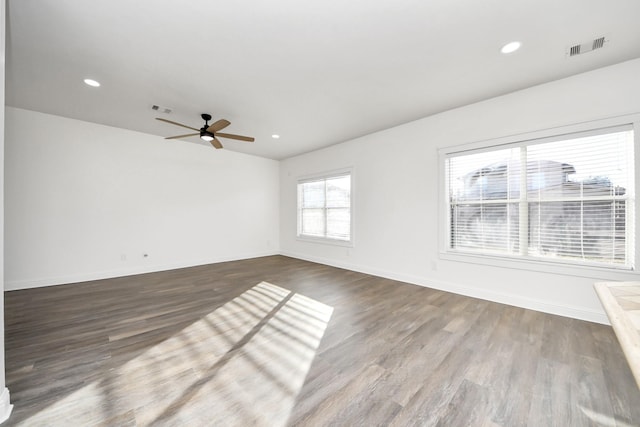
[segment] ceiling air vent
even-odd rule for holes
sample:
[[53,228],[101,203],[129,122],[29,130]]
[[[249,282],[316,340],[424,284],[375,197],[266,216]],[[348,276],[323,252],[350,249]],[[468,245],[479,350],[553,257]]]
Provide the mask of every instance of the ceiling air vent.
[[167,107],[164,107],[156,105],[152,105],[151,108],[152,110],[160,112],[166,114],[170,114],[172,111],[172,109]]
[[567,56],[574,56],[582,54],[598,49],[602,48],[608,41],[605,36],[594,39],[594,40],[571,46],[567,49]]

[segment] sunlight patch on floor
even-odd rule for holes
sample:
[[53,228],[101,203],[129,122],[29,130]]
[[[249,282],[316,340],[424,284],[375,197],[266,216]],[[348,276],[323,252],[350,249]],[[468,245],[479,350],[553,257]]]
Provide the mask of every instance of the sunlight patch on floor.
[[634,427],[630,424],[628,424],[611,416],[599,413],[595,411],[585,407],[581,405],[578,405],[579,409],[591,420],[599,426],[608,427]]
[[85,425],[110,420],[133,410],[137,426],[161,423],[192,425],[210,425],[218,423],[229,425],[285,425],[305,379],[333,311],[332,307],[269,283],[261,282],[170,338],[148,349],[133,359],[123,358],[123,364],[29,418],[26,423],[68,422],[74,425]]

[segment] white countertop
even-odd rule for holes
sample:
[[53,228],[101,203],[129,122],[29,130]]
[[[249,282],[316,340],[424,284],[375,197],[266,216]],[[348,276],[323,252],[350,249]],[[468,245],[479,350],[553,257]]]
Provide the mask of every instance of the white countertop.
[[601,282],[594,285],[597,293],[607,314],[638,385],[640,388],[640,282]]

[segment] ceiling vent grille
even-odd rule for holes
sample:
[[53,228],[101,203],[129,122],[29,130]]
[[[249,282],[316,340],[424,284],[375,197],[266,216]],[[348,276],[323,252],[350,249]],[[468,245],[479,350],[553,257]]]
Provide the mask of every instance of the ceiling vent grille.
[[603,36],[590,41],[578,44],[571,46],[567,49],[567,56],[571,57],[586,53],[598,49],[602,48],[609,40]]
[[605,37],[601,37],[599,38],[594,40],[593,43],[593,50],[603,47],[605,42]]
[[160,112],[166,114],[170,114],[172,111],[172,109],[167,107],[164,107],[156,105],[152,105],[151,108],[152,110]]

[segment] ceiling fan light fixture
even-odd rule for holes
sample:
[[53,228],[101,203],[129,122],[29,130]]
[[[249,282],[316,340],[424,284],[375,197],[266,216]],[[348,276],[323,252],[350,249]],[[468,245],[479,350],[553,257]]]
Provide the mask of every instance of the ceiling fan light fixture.
[[214,136],[210,133],[203,130],[201,130],[200,134],[200,138],[205,141],[208,142],[212,141],[214,138]]

